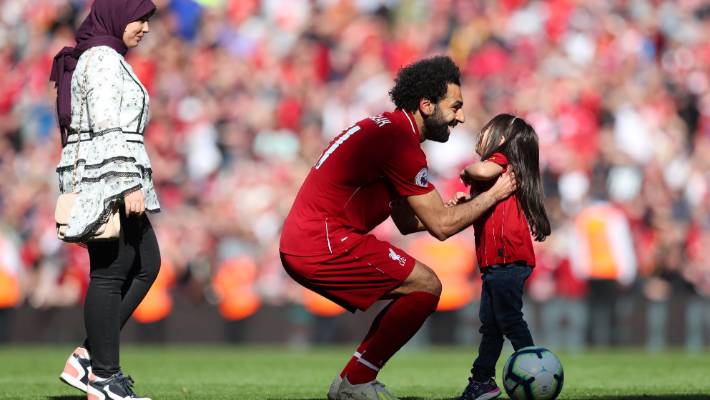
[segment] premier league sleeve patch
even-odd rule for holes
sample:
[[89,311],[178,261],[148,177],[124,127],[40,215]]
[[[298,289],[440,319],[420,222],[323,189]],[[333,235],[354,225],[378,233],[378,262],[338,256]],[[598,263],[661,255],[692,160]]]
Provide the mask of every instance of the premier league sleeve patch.
[[415,183],[416,185],[424,188],[428,187],[429,183],[428,178],[428,169],[425,167],[420,170],[417,174],[415,178]]

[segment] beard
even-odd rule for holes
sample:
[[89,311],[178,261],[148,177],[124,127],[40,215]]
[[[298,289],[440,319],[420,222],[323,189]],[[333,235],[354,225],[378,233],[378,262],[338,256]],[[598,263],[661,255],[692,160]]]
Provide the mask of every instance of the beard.
[[449,126],[449,122],[446,121],[439,107],[435,106],[434,114],[424,119],[425,137],[430,140],[443,143],[448,141],[450,133]]

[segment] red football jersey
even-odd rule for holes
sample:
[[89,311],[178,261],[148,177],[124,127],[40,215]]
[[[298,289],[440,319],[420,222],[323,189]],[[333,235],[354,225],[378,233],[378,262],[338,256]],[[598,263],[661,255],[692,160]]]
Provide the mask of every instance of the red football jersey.
[[349,246],[386,219],[391,213],[390,203],[394,198],[425,194],[435,189],[429,181],[426,157],[420,146],[419,133],[412,114],[401,110],[397,110],[360,121],[333,139],[312,168],[305,180],[284,223],[280,246],[281,253],[302,256],[332,254],[345,246]]
[[[531,266],[535,266],[535,258],[529,226],[523,210],[519,207],[517,198],[514,194],[496,205],[474,222],[477,259],[480,267],[484,268],[492,265],[519,262],[523,262]],[[503,153],[495,153],[486,160],[496,163],[507,170],[508,160]]]

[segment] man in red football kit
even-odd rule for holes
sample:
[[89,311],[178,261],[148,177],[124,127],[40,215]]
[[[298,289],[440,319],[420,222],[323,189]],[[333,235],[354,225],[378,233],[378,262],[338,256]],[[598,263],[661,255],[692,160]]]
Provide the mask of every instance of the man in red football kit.
[[399,248],[367,233],[391,215],[399,230],[404,234],[427,229],[437,239],[444,240],[468,226],[494,204],[510,195],[515,189],[514,179],[508,174],[503,175],[490,190],[463,204],[447,207],[438,192],[429,181],[426,157],[419,144],[425,140],[447,142],[451,127],[464,122],[459,70],[449,57],[435,57],[417,62],[400,70],[390,94],[397,109],[359,122],[344,131],[328,145],[307,176],[284,223],[280,246],[281,258],[286,271],[300,284],[328,298],[351,311],[367,309],[379,299],[393,299],[375,319],[368,333],[343,371],[334,380],[328,393],[329,400],[344,399],[364,400],[397,399],[376,380],[378,372],[390,357],[414,335],[428,316],[437,308],[442,285],[434,272]]

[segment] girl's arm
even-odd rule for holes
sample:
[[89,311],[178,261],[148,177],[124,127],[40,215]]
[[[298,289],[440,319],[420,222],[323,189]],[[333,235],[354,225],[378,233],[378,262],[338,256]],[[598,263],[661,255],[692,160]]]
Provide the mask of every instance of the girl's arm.
[[469,184],[475,181],[487,181],[498,177],[503,173],[504,169],[501,165],[490,161],[483,161],[474,163],[466,167],[461,173],[460,177],[465,184]]
[[426,228],[415,214],[406,200],[406,198],[402,198],[391,201],[391,210],[392,208],[391,217],[401,234],[405,235],[426,230]]

